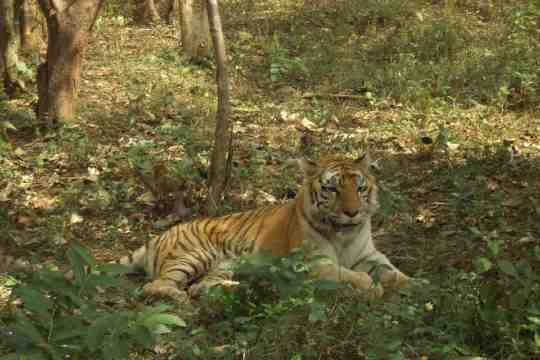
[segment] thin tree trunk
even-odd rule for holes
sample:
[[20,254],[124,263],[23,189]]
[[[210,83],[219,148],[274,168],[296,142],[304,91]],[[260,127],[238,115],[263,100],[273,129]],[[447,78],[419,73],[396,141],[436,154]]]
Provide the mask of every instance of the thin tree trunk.
[[214,212],[221,197],[226,187],[230,174],[230,166],[227,166],[231,159],[232,153],[232,127],[230,121],[230,117],[229,82],[227,70],[227,63],[225,43],[217,0],[207,0],[208,15],[217,66],[216,75],[218,94],[218,109],[216,117],[216,124],[214,148],[212,154],[209,172],[209,189],[207,201],[207,208],[210,213]]
[[47,61],[39,66],[38,73],[38,90],[39,94],[38,109],[38,117],[45,125],[51,125],[60,122],[69,122],[75,120],[75,102],[77,97],[80,79],[81,68],[83,57],[91,30],[104,0],[76,0],[68,5],[62,0],[39,0],[40,6],[47,19],[48,38]]
[[159,22],[161,18],[158,11],[155,0],[137,0],[136,9],[136,15],[135,13],[136,22],[140,24],[148,24],[155,23]]
[[17,0],[22,2],[19,15],[20,21],[20,30],[21,48],[24,50],[33,51],[37,50],[41,42],[40,38],[39,29],[39,24],[36,4],[34,0]]
[[171,0],[169,5],[170,5],[167,16],[167,21],[171,24],[176,26],[177,25],[180,12],[180,0]]
[[20,10],[18,15],[19,19],[21,46],[22,47],[24,47],[24,44],[27,40],[27,36],[31,31],[29,21],[28,23],[29,7],[28,0],[16,0],[21,2],[21,5],[19,9]]
[[160,16],[155,4],[155,0],[145,0],[145,17],[152,23],[159,22],[160,20]]
[[210,38],[209,22],[209,16],[207,9],[203,0],[182,0],[181,13],[182,11],[181,34],[181,39],[183,48],[188,58],[193,60],[209,56],[210,42],[214,40]]
[[186,53],[188,52],[188,47],[193,36],[193,3],[194,0],[182,0],[181,9],[182,16],[181,23],[181,40],[183,48]]
[[20,77],[17,69],[17,65],[19,61],[20,37],[19,26],[17,17],[18,7],[21,3],[14,0],[2,0],[0,3],[0,56],[2,57],[3,71],[3,77],[4,89],[7,95],[11,97],[16,95],[21,90],[25,90],[25,85]]

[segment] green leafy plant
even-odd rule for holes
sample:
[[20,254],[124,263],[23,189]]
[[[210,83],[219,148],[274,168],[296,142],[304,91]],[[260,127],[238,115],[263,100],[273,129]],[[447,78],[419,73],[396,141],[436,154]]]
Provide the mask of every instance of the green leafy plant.
[[[201,305],[202,318],[211,320],[211,324],[204,324],[197,333],[198,351],[206,356],[216,356],[212,347],[212,332],[222,337],[234,336],[236,340],[228,346],[225,354],[234,354],[250,349],[258,349],[262,351],[274,342],[278,333],[268,334],[269,329],[276,324],[283,324],[283,332],[293,319],[314,324],[327,321],[328,309],[324,300],[332,290],[344,288],[342,284],[329,281],[314,280],[308,275],[313,262],[320,259],[311,259],[307,262],[303,251],[294,251],[289,256],[277,257],[265,253],[243,258],[234,266],[239,285],[232,289],[217,287],[209,290]],[[181,344],[182,348],[189,348],[186,344],[196,340],[192,340]],[[207,346],[201,346],[206,342]]]
[[182,319],[169,313],[170,307],[164,305],[133,310],[118,310],[99,302],[100,293],[107,289],[117,287],[121,284],[115,275],[125,272],[125,267],[114,264],[99,265],[82,245],[72,244],[67,253],[73,275],[69,280],[63,273],[44,269],[37,272],[14,287],[12,296],[20,299],[22,304],[6,321],[7,325],[3,330],[2,342],[12,352],[1,360],[26,358],[33,359],[63,359],[67,357],[79,359],[127,359],[131,350],[149,348],[155,343],[157,335],[169,331],[170,326],[186,326]]
[[[487,249],[486,256],[478,257],[475,261],[475,267],[479,277],[478,286],[478,294],[479,300],[475,309],[476,326],[478,330],[490,335],[498,343],[498,347],[506,348],[517,357],[529,355],[540,355],[539,326],[540,309],[539,305],[540,295],[539,276],[533,269],[533,265],[526,258],[514,261],[502,256],[502,250],[503,242],[496,238],[487,237],[486,241]],[[536,246],[534,250],[536,257],[535,261],[540,260],[540,247]],[[507,311],[500,311],[503,307]]]
[[155,154],[158,150],[158,145],[150,140],[146,140],[136,143],[132,144],[128,149],[127,157],[129,162],[132,167],[148,172],[150,171],[151,163],[159,158]]
[[290,56],[288,50],[282,46],[277,35],[275,35],[273,39],[272,45],[270,48],[270,77],[272,81],[278,81],[283,79],[286,77],[301,77],[309,72],[307,67],[301,57],[294,56]]
[[[283,311],[289,311],[297,307],[313,303],[316,289],[325,288],[336,288],[341,286],[337,283],[311,279],[308,275],[313,262],[318,260],[313,258],[307,263],[303,251],[298,250],[285,257],[277,257],[265,252],[243,258],[236,264],[234,272],[241,282],[231,293],[222,288],[211,289],[209,296],[214,299],[220,299],[225,307],[225,312],[235,316],[241,313],[245,315],[256,314],[266,316]],[[269,304],[275,303],[275,307]]]

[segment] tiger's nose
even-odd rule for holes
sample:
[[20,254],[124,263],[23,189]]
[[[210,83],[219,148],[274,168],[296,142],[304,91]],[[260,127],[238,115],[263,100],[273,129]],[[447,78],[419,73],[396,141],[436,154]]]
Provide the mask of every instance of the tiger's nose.
[[357,209],[352,209],[354,210],[343,210],[344,214],[352,218],[356,216],[359,212]]

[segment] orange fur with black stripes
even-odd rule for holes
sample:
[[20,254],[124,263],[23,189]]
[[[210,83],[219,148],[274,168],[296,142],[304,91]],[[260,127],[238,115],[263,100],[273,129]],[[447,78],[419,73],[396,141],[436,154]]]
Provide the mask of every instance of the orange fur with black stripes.
[[[130,255],[121,259],[119,263],[143,270],[151,277],[152,281],[144,286],[144,292],[149,295],[163,295],[175,297],[185,297],[185,290],[196,278],[201,280],[190,288],[190,292],[195,293],[219,283],[227,282],[233,275],[225,268],[235,257],[266,250],[277,256],[287,255],[294,248],[302,247],[310,255],[324,255],[324,260],[314,267],[313,275],[321,278],[348,282],[357,288],[381,294],[385,286],[403,286],[410,279],[401,272],[374,246],[371,235],[371,217],[378,207],[377,200],[377,188],[374,177],[369,173],[369,157],[366,153],[362,158],[355,160],[334,157],[324,158],[317,163],[302,159],[296,161],[304,173],[304,181],[296,199],[282,204],[269,206],[216,218],[206,218],[174,226],[160,236],[153,239]],[[373,271],[377,271],[380,284],[375,286],[372,279]]]

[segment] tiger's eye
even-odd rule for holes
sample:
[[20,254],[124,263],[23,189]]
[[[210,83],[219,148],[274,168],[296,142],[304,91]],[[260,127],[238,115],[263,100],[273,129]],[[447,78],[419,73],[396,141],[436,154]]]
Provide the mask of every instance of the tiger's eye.
[[325,179],[321,179],[321,186],[324,191],[331,192],[337,192],[337,181],[336,176],[330,176]]
[[358,176],[357,179],[357,188],[359,192],[364,192],[367,188],[365,178],[361,176]]

